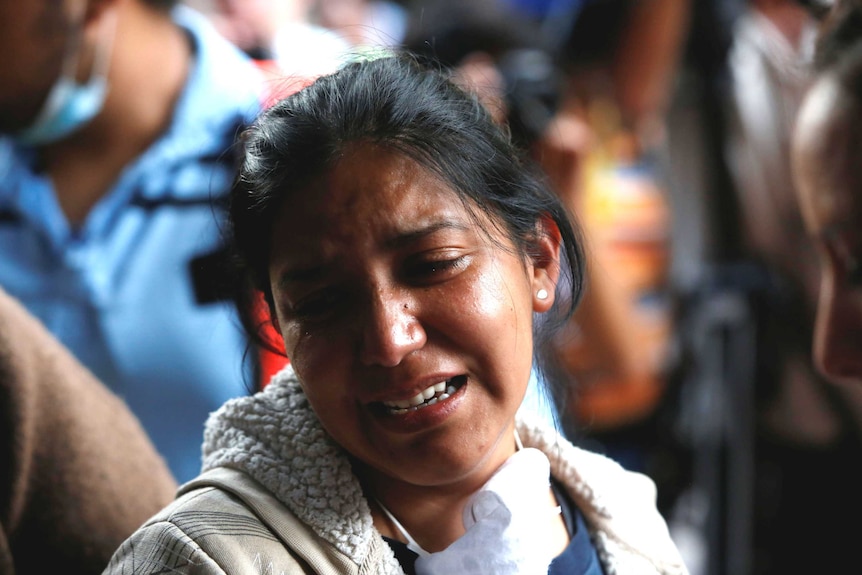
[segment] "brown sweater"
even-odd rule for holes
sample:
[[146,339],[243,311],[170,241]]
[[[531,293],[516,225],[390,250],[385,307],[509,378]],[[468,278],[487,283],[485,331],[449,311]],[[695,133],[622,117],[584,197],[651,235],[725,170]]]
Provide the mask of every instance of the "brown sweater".
[[176,483],[135,417],[124,404],[70,355],[20,304],[0,289],[0,575],[40,575],[45,573],[100,574],[118,545],[148,518],[174,498]]

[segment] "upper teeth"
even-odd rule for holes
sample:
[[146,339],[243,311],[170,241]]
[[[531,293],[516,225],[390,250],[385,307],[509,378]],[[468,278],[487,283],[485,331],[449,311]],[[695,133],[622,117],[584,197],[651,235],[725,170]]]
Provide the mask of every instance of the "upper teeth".
[[410,399],[406,400],[384,402],[384,405],[390,408],[397,409],[407,409],[418,406],[435,396],[436,394],[446,392],[447,381],[443,381],[433,385],[418,393]]

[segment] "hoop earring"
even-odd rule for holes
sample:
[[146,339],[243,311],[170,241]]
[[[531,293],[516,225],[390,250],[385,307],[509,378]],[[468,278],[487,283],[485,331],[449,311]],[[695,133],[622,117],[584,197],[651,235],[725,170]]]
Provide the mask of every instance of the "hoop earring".
[[546,300],[548,297],[548,291],[543,288],[537,291],[536,296],[539,300]]

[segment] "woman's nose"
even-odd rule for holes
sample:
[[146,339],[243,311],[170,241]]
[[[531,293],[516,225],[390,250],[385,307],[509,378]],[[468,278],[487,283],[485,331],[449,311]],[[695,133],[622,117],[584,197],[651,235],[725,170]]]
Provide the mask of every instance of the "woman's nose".
[[414,302],[409,298],[397,292],[375,293],[368,305],[368,313],[362,315],[360,330],[361,335],[359,343],[359,359],[365,365],[377,365],[391,367],[398,365],[410,353],[423,347],[426,341],[426,334],[417,316]]

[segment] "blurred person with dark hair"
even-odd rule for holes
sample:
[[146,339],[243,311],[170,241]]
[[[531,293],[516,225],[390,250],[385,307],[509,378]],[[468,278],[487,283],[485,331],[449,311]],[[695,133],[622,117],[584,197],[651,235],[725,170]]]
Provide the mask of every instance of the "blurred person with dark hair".
[[814,83],[803,101],[794,135],[793,162],[801,210],[811,237],[819,251],[821,265],[820,287],[813,349],[817,365],[824,375],[839,382],[862,383],[862,234],[862,148],[859,134],[862,127],[862,1],[847,0],[836,5],[823,26],[815,59],[816,74]]
[[0,289],[0,436],[4,439],[0,447],[0,574],[37,575],[62,572],[71,575],[97,575],[106,567],[113,552],[139,525],[173,498],[176,485],[164,462],[127,406],[92,376],[20,304]]
[[232,147],[236,133],[260,110],[260,72],[196,12],[167,0],[0,0],[0,284],[45,324],[93,373],[129,404],[180,481],[195,475],[200,465],[200,432],[207,414],[231,397],[243,394],[243,358],[247,344],[221,278],[225,262],[219,207],[235,170]]
[[738,231],[743,255],[762,278],[763,305],[756,310],[762,332],[756,356],[755,414],[752,444],[754,482],[752,496],[753,569],[755,573],[842,572],[853,558],[853,537],[842,525],[841,517],[852,520],[862,508],[857,486],[862,479],[857,466],[849,465],[862,451],[862,394],[830,385],[810,360],[820,275],[816,251],[808,239],[797,199],[797,181],[793,179],[791,144],[800,107],[814,77],[812,68],[819,25],[806,3],[792,0],[749,0],[736,22],[728,62],[733,88],[728,127],[727,158],[740,210]]

